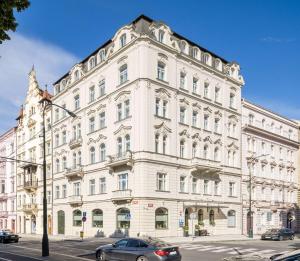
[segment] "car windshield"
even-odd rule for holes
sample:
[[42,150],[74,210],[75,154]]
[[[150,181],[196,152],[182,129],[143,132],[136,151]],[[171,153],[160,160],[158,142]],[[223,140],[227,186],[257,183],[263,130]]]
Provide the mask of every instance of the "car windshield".
[[166,242],[156,238],[148,238],[143,240],[145,241],[145,242],[150,245],[157,247],[170,247],[171,245]]
[[279,232],[279,229],[271,229],[267,230],[267,233],[275,233]]

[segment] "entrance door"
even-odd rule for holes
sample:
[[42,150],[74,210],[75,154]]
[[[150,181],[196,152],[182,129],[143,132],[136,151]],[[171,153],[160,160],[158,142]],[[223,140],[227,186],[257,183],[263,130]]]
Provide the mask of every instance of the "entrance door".
[[35,215],[32,215],[31,218],[31,233],[34,234],[36,233],[36,219]]
[[287,215],[287,228],[291,229],[292,227],[292,213],[289,212]]
[[253,229],[253,216],[251,219],[251,215],[249,211],[247,214],[247,234],[249,235],[254,232],[252,230],[250,234],[250,229],[254,230]]
[[11,221],[11,229],[15,234],[15,221],[13,218]]
[[64,211],[61,210],[57,212],[57,219],[58,229],[57,227],[58,234],[65,234],[65,215]]

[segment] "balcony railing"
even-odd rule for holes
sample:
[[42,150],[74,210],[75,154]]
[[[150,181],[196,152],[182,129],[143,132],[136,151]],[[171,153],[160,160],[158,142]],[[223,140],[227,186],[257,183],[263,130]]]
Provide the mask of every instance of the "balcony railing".
[[78,147],[82,145],[82,137],[77,137],[79,138],[72,138],[69,143],[70,150],[71,149],[73,149]]
[[28,204],[23,204],[22,208],[24,212],[31,213],[37,211],[37,204],[35,203],[32,203]]
[[124,201],[129,202],[131,201],[133,197],[132,196],[132,190],[128,189],[124,190],[118,190],[112,191],[112,193],[111,200],[115,202],[118,201]]
[[125,152],[121,152],[117,154],[113,155],[109,155],[107,158],[107,161],[106,166],[110,168],[111,169],[115,169],[113,168],[121,166],[123,165],[132,167],[133,163],[132,151],[125,151]]
[[78,167],[68,168],[65,170],[65,176],[68,180],[81,179],[83,178],[84,174],[83,167],[81,166],[76,166]]
[[81,206],[83,204],[82,197],[81,195],[71,195],[73,196],[69,196],[68,199],[68,203],[72,206]]
[[23,187],[25,190],[28,190],[32,191],[37,189],[38,185],[38,181],[25,181]]
[[25,161],[19,162],[19,167],[24,168],[25,168],[33,166],[37,167],[36,160],[36,158],[29,158],[25,159],[23,160]]
[[7,218],[8,216],[8,211],[0,211],[0,218]]
[[217,173],[221,171],[221,165],[220,161],[215,161],[213,160],[196,157],[194,157],[191,161],[192,170],[193,172],[208,173]]

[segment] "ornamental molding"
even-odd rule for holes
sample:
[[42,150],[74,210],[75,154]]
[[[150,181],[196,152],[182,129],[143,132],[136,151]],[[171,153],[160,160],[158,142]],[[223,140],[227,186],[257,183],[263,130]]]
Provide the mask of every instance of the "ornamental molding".
[[131,91],[122,91],[116,95],[114,99],[116,101],[117,101],[122,98],[122,100],[126,99],[131,93]]
[[98,111],[103,111],[106,107],[106,105],[105,104],[101,104],[95,109]]
[[133,127],[131,126],[125,126],[122,124],[114,133],[115,135],[119,133],[122,134],[127,134],[127,132]]
[[196,102],[192,104],[192,106],[198,108],[200,110],[202,108],[200,104],[201,103]]
[[91,116],[90,115],[95,113],[97,111],[92,109],[87,112],[87,116]]
[[210,136],[208,136],[204,138],[203,141],[205,142],[209,142],[211,145],[213,142]]
[[60,156],[64,154],[67,154],[69,152],[64,149],[63,148],[60,152],[56,151],[54,155],[55,157]]
[[95,139],[91,138],[90,137],[87,143],[89,145],[93,143],[97,143],[102,140],[106,140],[108,138],[104,135],[102,134],[98,134],[100,135]]
[[169,99],[171,96],[171,95],[167,90],[163,88],[158,88],[160,89],[156,89],[155,92],[159,95],[163,96],[167,96]]
[[179,133],[180,136],[186,136],[188,139],[190,136],[190,134],[189,134],[187,129],[185,129],[180,132]]
[[180,102],[181,103],[185,103],[183,104],[189,105],[189,101],[185,98],[183,98],[179,100]]
[[202,140],[201,135],[198,133],[196,133],[190,137],[193,139],[198,139],[200,142]]
[[170,133],[173,131],[165,124],[167,123],[163,122],[157,125],[154,125],[154,128],[158,130],[160,130],[160,132],[166,132]]

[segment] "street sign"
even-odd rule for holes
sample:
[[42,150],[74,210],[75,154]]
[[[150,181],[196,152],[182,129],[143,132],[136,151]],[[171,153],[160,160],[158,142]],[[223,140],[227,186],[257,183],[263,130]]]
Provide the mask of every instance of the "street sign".
[[83,212],[83,217],[86,217],[86,213],[88,212]]
[[82,218],[82,222],[86,222],[86,216],[83,216]]

